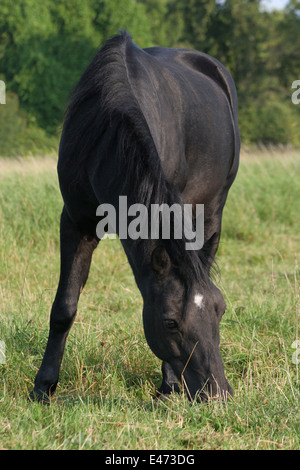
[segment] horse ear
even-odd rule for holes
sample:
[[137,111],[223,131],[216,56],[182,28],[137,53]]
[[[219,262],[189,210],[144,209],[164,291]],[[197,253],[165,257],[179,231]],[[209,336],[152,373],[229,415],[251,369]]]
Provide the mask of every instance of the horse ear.
[[204,263],[205,262],[209,267],[213,263],[216,252],[218,247],[219,241],[219,235],[216,231],[204,244],[200,251],[199,250],[200,257]]
[[211,253],[212,251],[216,251],[216,247],[217,249],[219,239],[218,234],[216,231],[204,244],[202,248],[203,251],[206,252]]
[[160,245],[156,247],[152,253],[151,260],[152,267],[153,269],[159,276],[164,277],[170,272],[171,268],[171,261],[169,256],[166,250],[163,246]]

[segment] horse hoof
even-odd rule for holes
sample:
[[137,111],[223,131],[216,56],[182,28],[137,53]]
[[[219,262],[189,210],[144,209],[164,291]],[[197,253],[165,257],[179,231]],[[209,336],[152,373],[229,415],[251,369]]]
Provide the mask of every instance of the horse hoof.
[[49,396],[46,392],[38,391],[33,390],[29,395],[28,400],[30,402],[34,402],[41,403],[45,405],[50,405],[50,400]]

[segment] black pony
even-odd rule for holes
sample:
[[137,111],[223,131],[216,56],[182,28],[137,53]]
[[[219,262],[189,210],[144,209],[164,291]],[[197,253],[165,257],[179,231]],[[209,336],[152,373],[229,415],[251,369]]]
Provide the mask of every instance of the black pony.
[[127,196],[128,205],[138,203],[149,208],[151,204],[192,204],[193,209],[198,204],[204,204],[204,246],[197,250],[187,250],[184,238],[122,239],[122,243],[144,301],[143,318],[146,339],[151,349],[162,361],[163,382],[158,392],[166,394],[183,386],[190,398],[212,396],[226,397],[232,390],[226,379],[219,349],[219,324],[226,307],[222,294],[210,279],[210,271],[220,238],[222,213],[229,189],[235,177],[238,167],[240,140],[237,119],[237,101],[235,87],[231,76],[220,62],[200,52],[186,49],[148,48],[143,50],[133,43],[129,35],[124,32],[107,41],[82,76],[74,91],[67,112],[59,150],[58,173],[64,206],[61,217],[61,273],[57,292],[51,312],[49,337],[44,357],[31,394],[31,399],[46,400],[56,387],[66,339],[75,317],[79,296],[87,280],[93,251],[99,242],[96,211],[100,204],[109,204],[115,207],[118,215],[119,196]]

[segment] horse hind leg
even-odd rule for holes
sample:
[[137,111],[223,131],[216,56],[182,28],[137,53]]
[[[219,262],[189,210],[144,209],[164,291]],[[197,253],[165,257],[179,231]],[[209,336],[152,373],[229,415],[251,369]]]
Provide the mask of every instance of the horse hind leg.
[[162,383],[159,389],[158,390],[157,397],[160,398],[164,396],[167,396],[174,392],[179,394],[180,390],[179,383],[177,378],[170,364],[164,361],[163,360],[162,367],[162,372],[163,378]]
[[50,396],[55,390],[58,382],[59,372],[64,350],[66,339],[75,318],[79,298],[81,291],[87,280],[93,252],[98,243],[98,239],[94,236],[84,232],[83,225],[79,231],[77,227],[71,220],[65,208],[64,208],[61,215],[60,232],[61,258],[61,265],[60,278],[55,299],[52,308],[50,318],[50,328],[48,340],[41,366],[36,376],[34,389],[30,395],[30,399],[39,401],[48,402]]

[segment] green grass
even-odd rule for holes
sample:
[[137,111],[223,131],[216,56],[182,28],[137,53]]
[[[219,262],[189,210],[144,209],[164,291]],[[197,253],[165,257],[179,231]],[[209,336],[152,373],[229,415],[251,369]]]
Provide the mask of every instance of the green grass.
[[119,241],[108,240],[101,242],[94,256],[89,279],[80,300],[77,318],[68,339],[58,387],[49,407],[27,402],[27,396],[30,391],[43,354],[47,337],[49,313],[56,289],[59,273],[59,220],[62,202],[57,183],[55,160],[49,158],[23,161],[1,159],[0,168],[0,339],[6,343],[6,365],[0,365],[0,449],[189,449],[299,449],[299,367],[292,362],[292,344],[298,337],[299,296],[300,196],[300,151],[278,152],[243,154],[238,176],[230,192],[223,219],[223,231],[218,257],[220,274],[215,278],[226,299],[227,311],[221,323],[221,349],[227,376],[235,391],[234,399],[230,402],[189,403],[186,397],[179,395],[163,401],[155,401],[154,394],[161,381],[160,362],[151,352],[144,337],[141,317],[142,301]]

